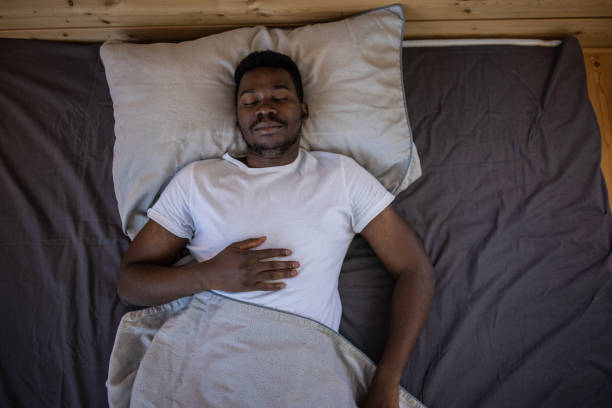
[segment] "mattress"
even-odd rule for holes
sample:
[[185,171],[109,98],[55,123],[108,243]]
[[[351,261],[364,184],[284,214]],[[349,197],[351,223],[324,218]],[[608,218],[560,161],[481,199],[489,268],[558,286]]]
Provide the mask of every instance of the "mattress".
[[[599,129],[588,98],[581,49],[573,37],[556,46],[482,44],[406,47],[403,52],[404,86],[413,135],[422,161],[423,176],[395,199],[393,205],[420,235],[435,267],[436,290],[430,315],[402,377],[402,386],[430,407],[607,407],[612,405],[612,271],[610,256],[612,232],[606,187],[599,169],[601,150]],[[116,295],[117,268],[130,241],[121,232],[111,174],[114,141],[112,104],[99,54],[99,45],[0,39],[0,250],[2,285],[0,406],[107,407],[105,383],[116,328],[122,315],[136,308],[122,303]],[[392,280],[361,235],[349,247],[339,285],[344,310],[339,332],[377,362],[386,341]]]

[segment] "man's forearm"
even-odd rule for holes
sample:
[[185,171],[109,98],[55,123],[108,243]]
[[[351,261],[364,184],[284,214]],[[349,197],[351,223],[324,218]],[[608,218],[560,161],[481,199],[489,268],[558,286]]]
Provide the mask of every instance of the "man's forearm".
[[133,263],[120,268],[117,292],[120,297],[131,304],[142,306],[152,306],[167,303],[178,298],[202,291],[207,289],[203,276],[202,265],[198,264],[187,265],[179,267],[164,266],[152,263]]
[[398,389],[401,375],[428,315],[434,288],[434,277],[433,268],[423,245],[416,233],[402,217],[389,205],[374,218],[361,232],[385,267],[397,279],[392,297],[390,325],[386,346],[372,382],[361,407],[397,407]]
[[392,299],[389,331],[386,346],[376,372],[375,381],[381,381],[385,383],[399,384],[402,373],[427,318],[434,290],[433,267],[428,263],[413,271],[402,271],[397,278],[393,292]]
[[[274,281],[296,277],[299,261],[270,260],[274,258],[290,256],[291,251],[285,248],[254,249],[266,240],[264,236],[232,243],[212,258],[202,262],[178,267],[167,266],[176,250],[165,251],[165,256],[156,257],[157,263],[141,259],[151,259],[151,257],[139,256],[138,247],[132,248],[135,252],[131,253],[129,249],[119,270],[118,294],[129,303],[143,306],[163,304],[184,296],[211,289],[233,292],[239,292],[261,290],[269,291],[282,290],[286,283]],[[179,248],[177,243],[174,249]]]

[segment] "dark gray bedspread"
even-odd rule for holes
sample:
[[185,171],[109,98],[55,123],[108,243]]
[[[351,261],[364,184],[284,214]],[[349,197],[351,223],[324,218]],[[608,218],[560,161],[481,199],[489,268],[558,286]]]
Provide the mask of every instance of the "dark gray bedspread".
[[[423,177],[395,200],[395,207],[423,238],[436,270],[437,286],[430,317],[402,379],[408,390],[431,407],[612,407],[612,270],[610,257],[612,230],[606,188],[600,172],[600,134],[587,94],[583,59],[577,40],[568,38],[559,48],[507,47],[472,47],[405,49],[404,61],[406,94],[415,140],[422,158]],[[342,277],[345,314],[341,330],[358,345],[377,358],[383,346],[377,334],[385,331],[384,311],[388,306],[390,283],[382,276],[373,284],[372,271],[385,274],[362,238],[351,247]],[[361,297],[372,299],[375,306],[362,314]]]
[[111,177],[112,152],[114,140],[112,103],[98,54],[99,45],[77,45],[31,41],[0,40],[0,274],[1,278],[0,361],[0,407],[106,407],[105,379],[115,331],[120,318],[127,310],[116,297],[116,270],[129,241],[122,234]]
[[[556,48],[498,46],[406,49],[404,55],[406,95],[415,139],[422,161],[424,176],[396,199],[394,205],[423,238],[436,269],[437,285],[431,315],[401,380],[408,390],[431,407],[612,407],[612,268],[610,257],[612,231],[606,189],[599,170],[600,136],[587,95],[582,55],[575,38]],[[116,270],[129,241],[122,235],[113,191],[111,172],[113,129],[112,107],[97,46],[33,41],[0,40],[0,263],[2,317],[0,321],[0,407],[106,407],[105,381],[109,356],[118,320],[128,309],[115,295]],[[344,309],[341,332],[376,361],[384,345],[392,283],[364,240],[358,236],[349,250],[340,283]]]

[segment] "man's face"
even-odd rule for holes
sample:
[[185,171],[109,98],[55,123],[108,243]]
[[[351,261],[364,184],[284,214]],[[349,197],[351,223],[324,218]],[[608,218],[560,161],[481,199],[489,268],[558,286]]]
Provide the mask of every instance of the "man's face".
[[292,147],[299,145],[302,120],[308,116],[307,105],[299,101],[295,87],[290,75],[287,71],[278,68],[260,67],[247,72],[242,78],[239,85],[236,110],[238,123],[243,137],[250,151],[259,156],[268,158],[279,157]]

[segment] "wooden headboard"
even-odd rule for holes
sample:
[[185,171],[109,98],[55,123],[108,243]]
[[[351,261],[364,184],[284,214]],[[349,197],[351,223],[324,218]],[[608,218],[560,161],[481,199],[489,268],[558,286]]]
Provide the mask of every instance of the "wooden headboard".
[[[242,26],[261,25],[288,27],[309,23],[330,21],[392,3],[392,1],[362,0],[219,0],[213,1],[197,0],[0,0],[0,37],[60,40],[80,42],[98,42],[113,38],[136,42],[188,40]],[[573,35],[579,39],[584,48],[612,47],[612,0],[406,0],[397,2],[403,5],[406,19],[405,39],[428,38],[504,37],[550,39]]]

